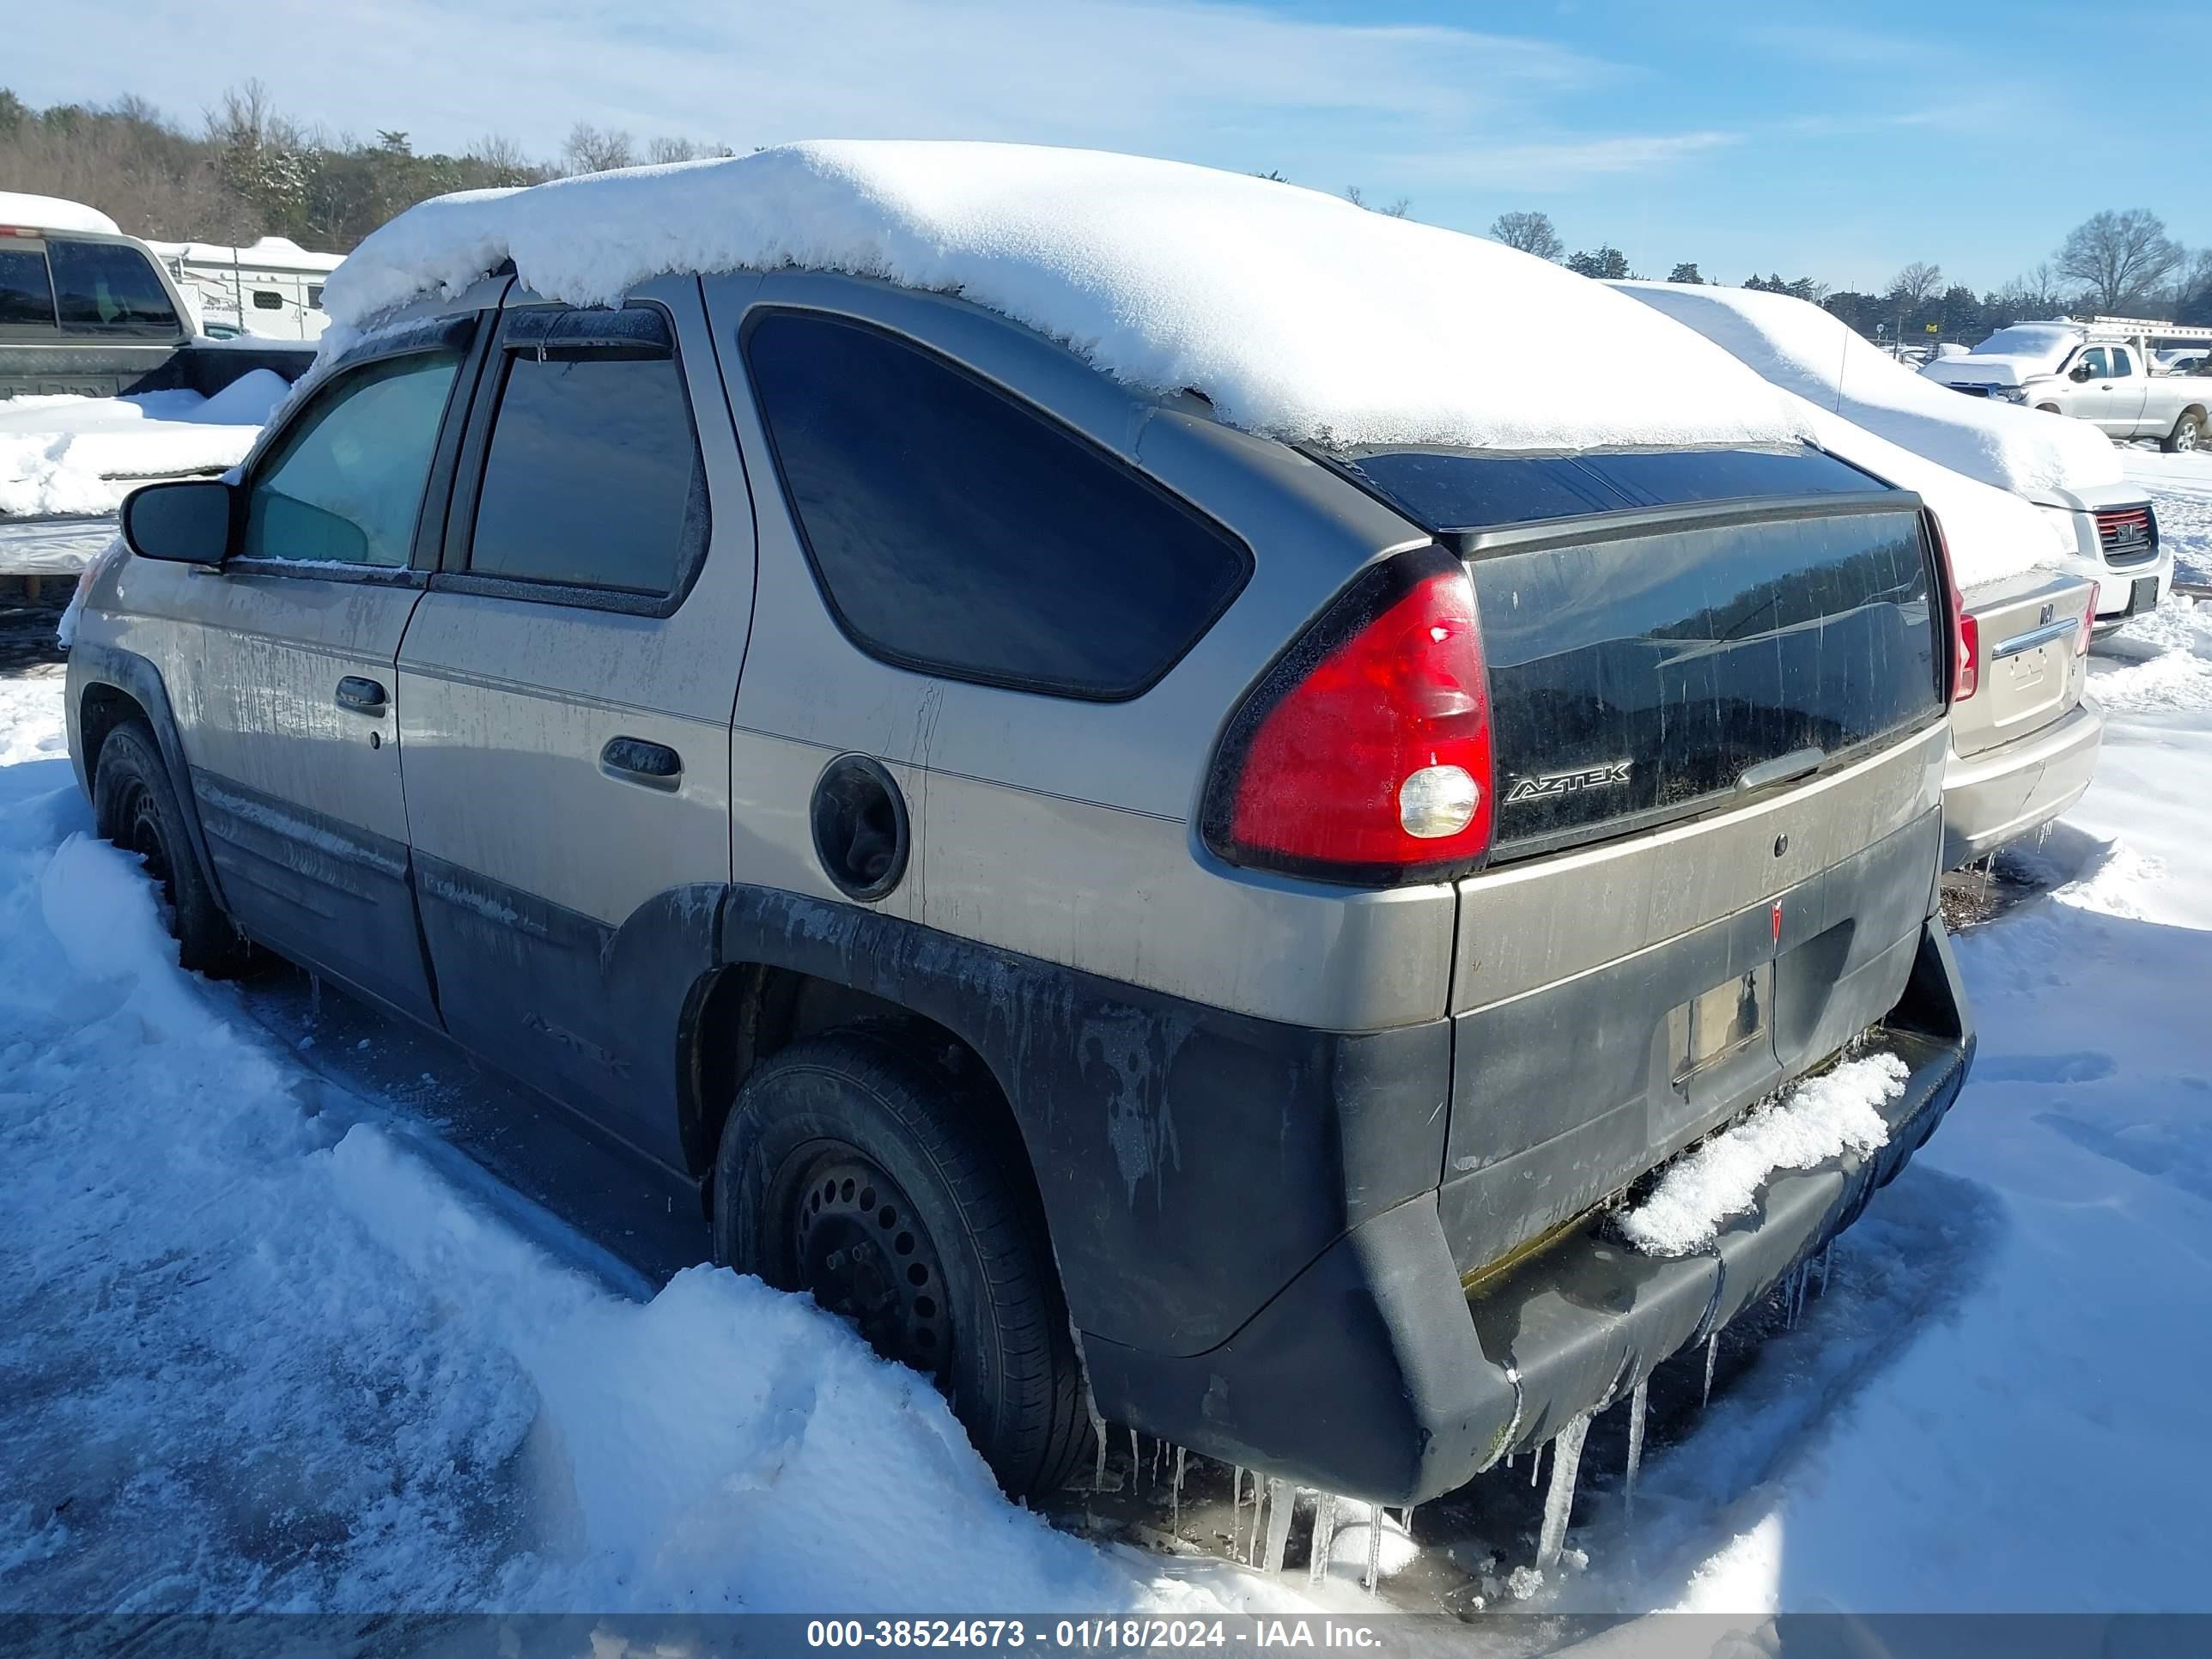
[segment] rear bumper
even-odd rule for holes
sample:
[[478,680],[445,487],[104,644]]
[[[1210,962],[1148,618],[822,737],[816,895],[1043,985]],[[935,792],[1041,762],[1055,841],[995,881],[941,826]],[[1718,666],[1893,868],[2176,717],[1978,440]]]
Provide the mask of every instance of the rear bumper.
[[1943,789],[1943,858],[1946,869],[1967,863],[2033,830],[2066,811],[2081,798],[2092,780],[2101,741],[2102,720],[2092,708],[2081,703],[2048,727],[1969,759],[1952,754],[1946,765]]
[[1885,1111],[1892,1127],[1887,1144],[1866,1158],[1847,1156],[1770,1181],[1755,1211],[1732,1222],[1705,1254],[1668,1261],[1643,1256],[1605,1237],[1601,1217],[1586,1217],[1541,1250],[1468,1292],[1463,1289],[1433,1193],[1397,1206],[1341,1237],[1230,1340],[1204,1354],[1172,1358],[1094,1342],[1086,1345],[1095,1389],[1110,1413],[1147,1431],[1318,1489],[1393,1504],[1419,1503],[1459,1486],[1512,1450],[1540,1443],[1633,1386],[1662,1360],[1715,1331],[1855,1219],[1874,1191],[1896,1174],[1948,1111],[1966,1075],[1974,1044],[1947,939],[1932,921],[1923,933],[1910,987],[1880,1038],[1912,1067],[1904,1096]]

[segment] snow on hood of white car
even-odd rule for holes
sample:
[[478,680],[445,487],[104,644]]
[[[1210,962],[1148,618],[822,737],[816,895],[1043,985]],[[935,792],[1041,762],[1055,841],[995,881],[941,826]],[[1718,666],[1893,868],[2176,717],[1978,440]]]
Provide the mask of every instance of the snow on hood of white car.
[[1931,362],[1919,371],[1923,377],[1941,383],[2011,386],[2021,385],[2030,379],[2051,374],[2048,368],[2038,362],[2011,356],[1965,353]]
[[738,158],[595,173],[517,191],[461,192],[418,204],[368,236],[331,277],[324,297],[341,350],[351,330],[422,294],[454,294],[510,258],[530,289],[575,304],[607,304],[659,273],[793,266],[870,276],[914,289],[955,293],[1066,344],[1118,380],[1156,392],[1198,389],[1224,420],[1268,435],[1343,442],[1436,442],[1512,451],[1796,441],[1803,434],[1760,380],[1708,343],[1595,283],[1492,241],[1367,211],[1340,198],[1285,184],[1170,161],[1091,151],[975,143],[836,141],[789,145]]
[[[1905,447],[1984,483],[2035,499],[2050,499],[2052,490],[2117,482],[2122,477],[2120,458],[2107,437],[2084,422],[1956,392],[1905,368],[1826,310],[1792,296],[1711,286],[1623,282],[1610,285],[1696,330],[1776,385]],[[1966,378],[1958,372],[1971,356],[1939,360],[1946,378]]]

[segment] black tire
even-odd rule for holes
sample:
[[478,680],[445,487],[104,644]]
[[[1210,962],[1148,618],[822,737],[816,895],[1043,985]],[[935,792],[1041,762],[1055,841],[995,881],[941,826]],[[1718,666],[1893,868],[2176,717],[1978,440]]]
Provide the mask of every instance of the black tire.
[[180,963],[185,969],[218,977],[235,975],[247,964],[247,946],[215,897],[197,860],[167,768],[151,731],[134,720],[116,726],[100,746],[94,783],[94,829],[101,838],[143,859],[148,872],[160,884],[169,930],[179,942]]
[[2160,442],[2161,449],[2169,453],[2195,452],[2203,441],[2203,421],[2192,411],[2185,411],[2178,419],[2173,430]]
[[763,1061],[740,1088],[719,1145],[714,1206],[714,1258],[787,1291],[811,1291],[823,1306],[851,1320],[880,1354],[931,1376],[1010,1497],[1044,1498],[1061,1487],[1091,1440],[1080,1365],[1036,1195],[985,1100],[883,1032],[853,1028],[804,1040]]

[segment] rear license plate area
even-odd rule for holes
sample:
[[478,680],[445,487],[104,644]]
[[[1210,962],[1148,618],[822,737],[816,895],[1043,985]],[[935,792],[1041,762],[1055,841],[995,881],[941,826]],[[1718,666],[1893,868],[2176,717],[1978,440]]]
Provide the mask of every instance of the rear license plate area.
[[2158,603],[2158,580],[2154,577],[2136,579],[2131,584],[2128,614],[2134,615],[2154,610]]
[[1765,1042],[1772,988],[1772,964],[1764,963],[1713,988],[1670,1012],[1669,1043],[1677,1084],[1706,1072],[1746,1049]]

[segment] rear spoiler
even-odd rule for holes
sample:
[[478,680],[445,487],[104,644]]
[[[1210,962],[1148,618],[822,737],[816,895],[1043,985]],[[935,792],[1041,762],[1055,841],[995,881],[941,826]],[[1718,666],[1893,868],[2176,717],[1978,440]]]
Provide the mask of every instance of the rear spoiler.
[[1462,558],[1582,545],[1668,530],[1892,513],[1922,514],[1925,503],[1915,492],[1891,491],[1782,497],[1754,497],[1635,508],[1521,524],[1439,531],[1435,539]]

